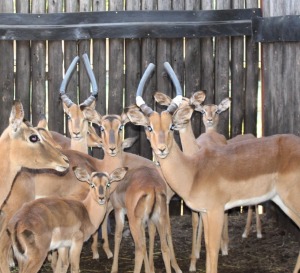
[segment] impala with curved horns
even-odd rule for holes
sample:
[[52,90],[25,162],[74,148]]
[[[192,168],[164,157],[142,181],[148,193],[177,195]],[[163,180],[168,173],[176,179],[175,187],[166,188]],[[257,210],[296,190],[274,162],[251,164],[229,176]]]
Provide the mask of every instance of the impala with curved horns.
[[60,86],[60,94],[63,104],[64,112],[69,116],[68,123],[68,127],[71,138],[71,143],[72,149],[88,153],[88,147],[86,135],[87,135],[89,122],[93,122],[93,120],[95,113],[95,106],[96,98],[98,93],[98,89],[95,77],[92,70],[87,54],[86,53],[82,55],[84,64],[91,82],[93,92],[86,100],[78,105],[72,101],[66,93],[66,89],[72,73],[76,67],[79,58],[80,57],[76,56],[71,63]]
[[[286,135],[282,134],[239,142],[229,145],[209,147],[202,147],[197,153],[187,156],[180,149],[174,138],[173,131],[185,127],[189,121],[194,110],[192,106],[186,106],[177,110],[178,107],[159,113],[153,110],[138,96],[142,94],[137,94],[137,107],[131,107],[126,110],[127,115],[134,124],[144,126],[153,151],[156,155],[166,180],[175,192],[182,197],[186,204],[192,209],[200,212],[203,219],[206,250],[206,273],[216,273],[218,265],[218,256],[225,210],[240,206],[254,205],[269,200],[275,202],[296,224],[300,229],[300,204],[299,200],[300,190],[300,138],[294,135]],[[300,252],[293,272],[297,273],[300,268]],[[176,99],[172,104],[178,106]]]

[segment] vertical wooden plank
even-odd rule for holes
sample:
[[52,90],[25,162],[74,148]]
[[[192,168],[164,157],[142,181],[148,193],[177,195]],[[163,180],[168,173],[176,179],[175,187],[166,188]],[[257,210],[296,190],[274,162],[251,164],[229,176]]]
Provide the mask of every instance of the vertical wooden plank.
[[[96,104],[96,110],[102,115],[106,114],[107,110],[106,105],[106,89],[107,85],[106,68],[106,39],[93,39],[93,69],[97,84],[98,84],[98,96]],[[93,11],[97,12],[98,11],[106,11],[106,1],[93,0]],[[97,158],[103,158],[104,154],[102,148],[93,148],[92,151],[93,156]],[[96,127],[97,132],[100,134],[99,130],[100,129]]]
[[[168,39],[157,39],[157,62],[156,66],[157,78],[157,89],[172,97],[172,91],[171,93],[172,87],[169,78],[165,70],[163,65],[165,61],[171,62],[171,41]],[[171,0],[157,0],[157,4],[158,10],[171,10]]]
[[[135,103],[136,91],[138,85],[141,78],[141,44],[140,39],[125,39],[125,107]],[[139,136],[140,131],[138,126],[134,126],[133,124],[129,123],[126,127],[125,137],[134,137]],[[140,10],[141,6],[140,0],[134,0],[130,1],[126,1],[126,10]],[[127,151],[137,154],[139,153],[139,143],[136,143]]]
[[[206,96],[205,103],[215,103],[214,98],[214,77],[212,77],[214,70],[213,42],[212,37],[206,37],[208,38],[203,38],[200,40],[201,48],[201,78],[200,89],[205,90],[207,91]],[[212,3],[213,5],[212,1],[208,0],[202,0],[201,7],[202,10],[212,10],[213,8]],[[201,127],[202,131],[206,129],[204,126]]]
[[[244,84],[244,69],[243,65],[244,55],[244,37],[232,37],[231,42],[231,96],[232,100],[231,109],[231,138],[242,133],[243,121],[244,120],[245,98],[244,91],[245,93]],[[232,8],[236,9],[244,7],[244,1],[234,0]]]
[[[16,69],[15,92],[15,97],[21,100],[24,108],[25,114],[25,118],[30,121],[30,99],[31,77],[31,71],[30,48],[30,41],[16,41]],[[16,13],[29,13],[30,9],[30,0],[16,0]]]
[[[200,79],[201,77],[200,88],[202,90],[206,90],[206,95],[205,104],[214,103],[214,77],[212,77],[214,70],[214,62],[213,41],[213,37],[205,37],[200,40],[201,52],[200,50],[201,58],[201,74]],[[213,10],[212,1],[208,0],[202,0],[201,7],[202,10]],[[202,122],[202,117],[200,113],[197,113],[200,123],[201,132],[205,132],[205,127]]]
[[[49,41],[48,44],[48,129],[62,133],[64,132],[64,119],[63,106],[62,108],[59,92],[60,85],[62,80],[63,68],[63,62],[62,41]],[[63,8],[61,1],[50,1],[48,4],[48,13],[58,13],[62,12]]]
[[[120,113],[123,108],[123,99],[124,77],[124,39],[116,38],[109,40],[109,88],[108,109],[108,113],[112,114],[116,114]],[[123,0],[109,0],[110,5],[109,7],[110,11],[118,11],[123,10]]]
[[[32,71],[32,121],[33,125],[37,124],[41,116],[42,115],[46,115],[46,83],[45,85],[46,79],[46,41],[32,41],[31,55]],[[32,0],[32,13],[46,13],[46,4],[45,0]]]
[[[79,103],[81,103],[90,96],[91,91],[91,87],[89,78],[85,68],[82,56],[85,53],[87,53],[90,60],[90,40],[80,40],[78,46],[78,53],[80,57],[79,68]],[[82,12],[87,12],[91,11],[91,1],[89,0],[80,0],[79,3],[79,11]]]
[[[201,72],[201,58],[200,43],[200,39],[185,39],[185,97],[189,97],[196,91],[200,90]],[[200,113],[195,112],[192,118],[192,126],[196,137],[200,136],[201,130],[201,117]],[[200,0],[187,0],[185,3],[185,10],[200,10],[201,2]]]
[[[2,133],[4,129],[8,126],[8,122],[12,104],[14,95],[14,58],[13,45],[13,41],[0,41],[0,54],[1,58],[0,67],[0,80],[1,78],[0,85],[1,90],[0,109],[0,114],[2,121],[0,125],[0,132]],[[0,2],[0,13],[8,13],[13,12],[13,2],[9,0],[5,0]]]
[[[224,98],[229,96],[229,37],[216,37],[215,40],[215,102],[220,103]],[[223,134],[227,138],[229,138],[229,111],[225,111],[227,112],[222,113],[222,117],[219,122],[218,131]],[[216,9],[230,9],[230,0],[224,0],[222,1],[216,1]]]
[[[74,57],[78,55],[78,51],[77,48],[78,46],[77,41],[64,41],[64,76]],[[71,76],[70,80],[66,89],[66,92],[71,100],[75,103],[78,103],[79,100],[77,95],[78,87],[78,76],[77,67],[74,72]],[[69,0],[65,0],[65,11],[68,12],[78,12],[79,10],[79,6],[78,1]],[[69,136],[67,125],[66,121],[67,117],[65,117],[65,123],[66,125],[65,134]],[[62,102],[60,108],[63,109]]]
[[[141,43],[142,48],[141,65],[141,76],[149,64],[149,63],[153,63],[157,65],[157,61],[156,56],[157,51],[156,46],[156,39],[144,38]],[[154,74],[146,84],[143,95],[144,99],[150,107],[154,107],[153,94],[157,89],[156,80],[157,70],[157,66],[156,67]],[[140,150],[139,154],[149,159],[152,159],[152,152],[149,141],[147,139],[143,128],[140,128]],[[155,2],[157,1],[151,0],[142,0],[142,10],[155,10]]]
[[[244,133],[249,133],[257,135],[257,118],[258,114],[257,111],[257,107],[259,72],[258,61],[259,44],[252,42],[252,37],[246,37],[246,71],[245,94],[245,110],[244,129]],[[258,4],[256,0],[246,0],[246,8],[257,8]]]
[[[294,54],[292,59],[293,59],[295,63],[294,66],[294,80],[292,81],[293,85],[293,111],[292,116],[294,117],[293,122],[293,128],[292,132],[297,135],[300,136],[300,123],[298,122],[300,119],[300,113],[299,109],[300,95],[299,89],[300,83],[300,43],[298,42],[296,43],[291,43],[291,45],[294,49]],[[296,14],[300,14],[300,2],[294,0],[292,4],[291,10]]]

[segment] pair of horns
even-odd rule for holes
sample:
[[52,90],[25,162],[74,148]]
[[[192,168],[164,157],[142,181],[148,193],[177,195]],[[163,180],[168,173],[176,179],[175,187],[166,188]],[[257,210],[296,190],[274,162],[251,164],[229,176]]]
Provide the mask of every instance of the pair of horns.
[[[154,63],[150,63],[146,69],[142,77],[137,89],[136,96],[136,102],[137,106],[141,109],[143,113],[149,116],[153,111],[145,102],[142,97],[143,92],[146,81],[149,79],[155,67]],[[164,67],[169,75],[174,86],[176,91],[176,96],[172,101],[172,102],[168,107],[166,111],[172,113],[177,109],[180,104],[182,100],[182,89],[178,79],[174,71],[168,62],[164,62]]]
[[[98,89],[95,77],[87,54],[85,52],[82,56],[84,64],[90,80],[92,87],[92,94],[80,105],[88,106],[92,104],[92,103],[96,98],[98,94]],[[73,104],[74,104],[70,98],[66,95],[65,91],[70,79],[73,72],[74,71],[79,60],[79,56],[76,56],[71,63],[69,67],[61,84],[59,92],[60,92],[61,98],[65,104],[69,107]]]

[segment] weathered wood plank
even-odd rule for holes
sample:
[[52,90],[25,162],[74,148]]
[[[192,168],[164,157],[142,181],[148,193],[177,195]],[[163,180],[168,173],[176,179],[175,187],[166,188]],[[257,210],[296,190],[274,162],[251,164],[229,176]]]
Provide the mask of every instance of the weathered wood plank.
[[[253,10],[248,10],[243,9],[234,11],[230,10],[216,11],[176,11],[129,11],[107,12],[90,12],[72,13],[27,15],[23,14],[0,14],[0,40],[75,40],[97,38],[143,38],[147,37],[156,38],[175,38],[186,37],[190,38],[216,36],[231,36],[252,35],[252,18],[258,16],[260,12],[259,8],[254,14]],[[162,1],[162,7],[167,5],[168,2]]]
[[[82,39],[78,44],[78,54],[81,58],[79,68],[79,103],[81,103],[85,100],[90,96],[91,89],[90,82],[82,57],[82,55],[86,52],[90,60],[90,39]],[[90,0],[80,0],[79,3],[79,11],[82,13],[89,12],[91,7],[91,3]]]
[[[186,38],[185,41],[185,97],[189,97],[196,91],[200,90],[201,74],[201,54],[200,39],[192,39]],[[201,113],[195,112],[192,118],[192,127],[194,131],[195,136],[198,137],[201,132],[201,123],[202,125],[201,117]],[[185,10],[188,11],[192,10],[193,12],[197,12],[200,10],[201,2],[200,0],[188,0],[185,4]]]
[[[106,56],[106,39],[93,39],[92,45],[93,51],[93,69],[97,84],[98,84],[98,96],[96,106],[96,110],[102,115],[106,114],[107,109],[106,106],[106,93],[107,89],[106,72],[106,61],[107,63]],[[93,0],[93,11],[96,12],[102,11],[106,11],[106,1]],[[93,148],[92,153],[94,157],[99,158],[103,158],[104,154],[102,148]],[[100,135],[100,131],[98,127],[95,128]]]
[[[124,108],[123,107],[123,99],[124,77],[124,39],[114,38],[109,40],[109,56],[110,54],[109,63],[109,87],[108,110],[108,114],[114,114],[119,113],[120,109]],[[123,0],[109,0],[109,7],[111,11],[123,11]]]
[[[213,38],[211,37],[206,37],[208,38],[203,38],[200,40],[201,56],[201,74],[200,89],[202,90],[206,90],[206,95],[205,104],[208,103],[214,103],[214,77],[212,77],[212,76],[214,72],[214,65]],[[201,7],[202,5],[202,10],[210,10],[213,8],[212,3],[213,5],[212,1],[208,0],[202,0]],[[204,132],[205,128],[202,123],[202,116],[201,118],[201,131]]]
[[[229,96],[229,38],[225,37],[215,37],[215,49],[216,53],[215,60],[215,103],[220,103],[224,98]],[[229,138],[229,111],[224,112],[226,113],[222,113],[222,117],[219,122],[218,131],[223,134],[227,138]],[[230,9],[230,0],[225,0],[223,1],[217,1],[216,9]]]
[[[232,101],[231,108],[231,136],[233,137],[242,133],[243,122],[244,118],[245,100],[244,91],[245,93],[244,84],[244,69],[243,65],[244,45],[244,37],[232,37],[231,42],[231,97]],[[243,6],[243,2],[238,0],[234,0],[232,8],[240,8]]]
[[[141,61],[141,76],[149,64],[150,63],[157,64],[157,60],[156,56],[157,52],[156,43],[156,39],[146,38],[141,40],[141,48],[142,52]],[[150,107],[154,107],[153,94],[157,89],[156,82],[157,72],[156,68],[154,73],[145,86],[143,96],[144,99]],[[139,128],[140,132],[140,138],[139,136],[140,144],[139,142],[140,148],[140,155],[150,159],[152,159],[152,152],[149,141],[146,136],[143,128]],[[155,8],[155,0],[142,0],[142,10],[153,11]]]
[[[31,81],[30,77],[31,73],[30,45],[30,41],[16,41],[16,60],[15,91],[15,97],[21,100],[24,108],[25,114],[25,118],[30,121],[30,95]],[[16,13],[29,13],[29,6],[30,0],[17,0],[16,3]]]
[[[126,39],[125,42],[125,107],[135,103],[135,99],[137,87],[141,78],[141,43],[139,39]],[[138,137],[140,132],[139,127],[129,124],[126,127],[125,137]],[[126,1],[126,10],[140,10],[140,4],[141,4],[139,0],[133,0],[131,1]],[[138,143],[135,143],[132,147],[127,150],[133,153],[138,154],[140,149]]]
[[[2,133],[4,129],[8,126],[8,122],[12,104],[14,95],[14,72],[13,67],[14,63],[13,52],[13,42],[9,41],[0,41],[0,54],[1,58],[0,67],[0,79],[1,77],[0,86],[1,90],[0,109],[0,114],[2,121],[0,125],[0,132]],[[6,1],[1,1],[0,6],[0,13],[8,13],[13,11],[12,1],[4,0]]]
[[[72,61],[74,57],[78,55],[78,45],[77,41],[64,41],[64,74],[65,74]],[[77,94],[78,88],[78,77],[77,66],[75,70],[71,76],[70,80],[66,89],[66,92],[69,97],[74,103],[78,103],[78,98]],[[65,0],[65,8],[66,12],[71,13],[80,11],[79,10],[79,8],[78,1],[69,0]],[[68,128],[67,117],[65,116],[66,131],[65,132],[66,135],[69,136],[69,132]],[[63,109],[63,106],[61,102],[61,109]]]
[[[63,62],[62,41],[49,41],[48,46],[48,116],[52,118],[48,119],[48,127],[57,132],[63,132],[64,128],[64,121],[63,106],[62,108],[59,92],[60,85],[62,80],[63,72]],[[62,3],[59,1],[48,2],[48,13],[55,13],[62,12],[63,8]]]
[[[31,46],[31,53],[32,75],[32,122],[35,126],[41,117],[46,115],[46,41],[32,41]],[[46,4],[45,0],[32,0],[32,13],[46,13]]]
[[[244,129],[244,133],[252,133],[253,135],[257,135],[257,119],[258,115],[257,110],[258,110],[257,106],[259,73],[259,66],[258,62],[259,52],[259,45],[253,42],[252,37],[247,36],[246,39],[246,70],[245,93],[245,110]],[[246,2],[247,8],[253,8],[257,7],[257,0],[247,0]]]

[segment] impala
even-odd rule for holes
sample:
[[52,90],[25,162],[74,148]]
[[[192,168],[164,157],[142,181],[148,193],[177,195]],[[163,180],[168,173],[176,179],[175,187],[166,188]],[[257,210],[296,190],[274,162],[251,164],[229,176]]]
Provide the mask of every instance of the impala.
[[[14,253],[18,261],[19,269],[19,273],[37,273],[42,265],[49,251],[55,249],[66,251],[65,247],[70,248],[71,273],[79,273],[80,254],[82,249],[83,244],[98,228],[103,219],[106,212],[106,206],[110,193],[110,183],[122,180],[127,171],[125,167],[117,169],[109,175],[105,173],[93,172],[90,176],[85,169],[74,168],[75,175],[81,181],[89,184],[90,188],[89,192],[85,199],[81,202],[74,199],[51,197],[38,199],[24,204],[21,209],[17,212],[9,222],[8,227],[8,231],[12,241]],[[67,259],[58,265],[62,267],[56,269],[56,272],[67,272],[69,261]]]
[[[300,188],[299,176],[300,172],[300,138],[294,135],[278,135],[239,142],[230,145],[203,147],[196,153],[192,155],[184,155],[174,140],[173,131],[184,128],[189,121],[193,112],[193,107],[187,106],[178,109],[179,100],[175,98],[167,110],[159,114],[148,106],[141,97],[141,93],[137,93],[137,107],[131,107],[127,109],[127,115],[134,124],[144,126],[153,151],[158,159],[166,180],[178,195],[182,197],[186,204],[193,210],[200,212],[203,219],[206,250],[206,273],[217,273],[218,258],[224,215],[224,211],[239,206],[245,206],[257,204],[272,199],[300,228],[300,204],[299,200]],[[294,272],[295,273],[300,269],[300,252]]]
[[59,172],[63,172],[67,170],[69,166],[67,158],[62,153],[42,139],[38,131],[24,122],[24,112],[22,104],[18,101],[14,101],[9,120],[9,126],[5,129],[0,138],[0,150],[1,158],[3,159],[0,167],[3,175],[0,181],[0,208],[1,208],[11,189],[14,180],[18,173],[23,169],[51,169]]
[[[112,272],[118,272],[118,260],[119,248],[123,226],[125,211],[127,212],[130,228],[136,245],[135,268],[134,272],[140,272],[140,267],[144,256],[145,267],[152,272],[154,272],[153,254],[155,229],[149,229],[149,262],[144,248],[145,244],[142,234],[143,221],[140,220],[144,218],[150,220],[150,226],[154,223],[159,231],[162,245],[162,251],[167,271],[170,272],[170,258],[172,266],[177,273],[182,272],[177,263],[174,251],[172,240],[168,206],[170,199],[173,194],[166,184],[154,162],[134,154],[123,152],[124,146],[128,147],[128,139],[123,140],[123,129],[125,125],[129,120],[125,114],[121,115],[108,115],[101,117],[99,114],[99,123],[101,132],[104,155],[103,161],[111,168],[119,166],[128,166],[131,175],[126,175],[126,181],[122,181],[112,195],[111,200],[112,206],[109,206],[108,212],[102,226],[103,232],[104,243],[103,247],[107,254],[110,252],[105,225],[110,212],[114,209],[115,211],[116,224],[114,258]],[[151,207],[156,208],[155,216],[148,213]],[[135,215],[134,211],[144,211],[145,214]],[[143,202],[146,195],[149,202]],[[167,236],[167,245],[165,245],[165,236]],[[166,255],[166,246],[169,253]],[[162,197],[167,200],[162,202]]]

